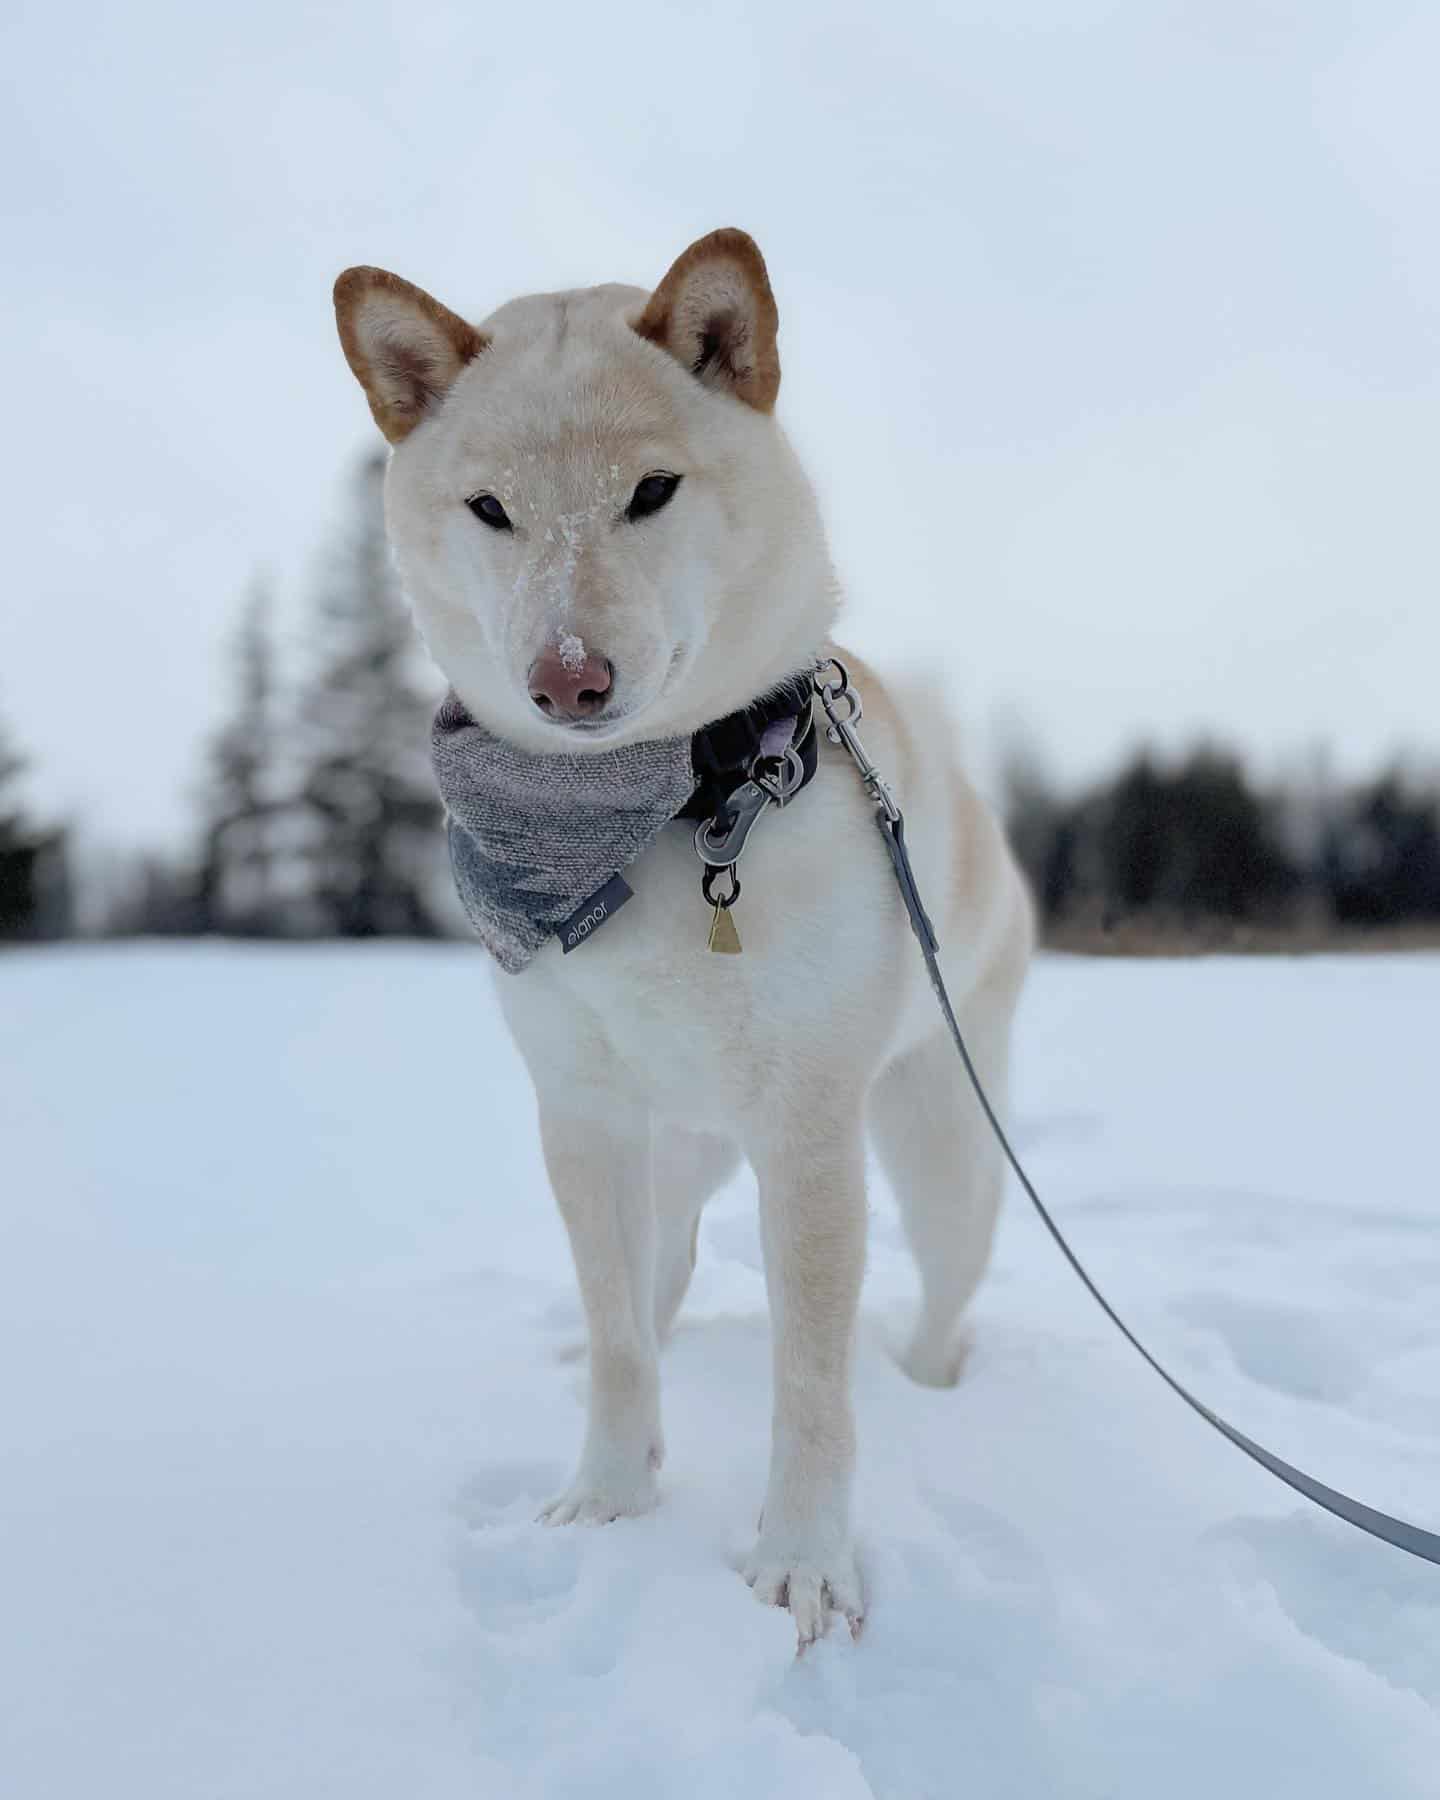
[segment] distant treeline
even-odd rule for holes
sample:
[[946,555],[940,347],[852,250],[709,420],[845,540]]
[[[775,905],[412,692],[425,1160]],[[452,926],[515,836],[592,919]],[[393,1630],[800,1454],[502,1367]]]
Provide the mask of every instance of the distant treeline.
[[1061,945],[1142,949],[1186,942],[1307,940],[1321,943],[1364,932],[1401,933],[1440,926],[1440,784],[1397,767],[1363,782],[1340,784],[1313,778],[1268,786],[1256,785],[1237,756],[1211,745],[1167,761],[1141,750],[1114,775],[1075,797],[1062,796],[1027,758],[1012,762],[1006,785],[1006,815],[1013,843],[1033,885],[1048,940]]
[[[355,481],[352,515],[326,567],[297,669],[283,668],[264,586],[247,597],[231,652],[228,714],[207,746],[195,788],[195,830],[182,853],[77,862],[67,830],[34,822],[19,801],[24,766],[0,727],[0,940],[146,935],[293,938],[436,937],[464,930],[450,888],[438,803],[428,765],[428,718],[436,696],[386,549],[380,505],[381,463],[367,460]],[[1432,931],[1440,926],[1440,781],[1396,768],[1368,781],[1340,785],[1317,776],[1257,785],[1234,754],[1204,746],[1176,760],[1139,752],[1116,774],[1079,794],[1064,794],[1031,756],[1011,756],[1003,795],[1012,840],[1031,879],[1049,941],[1078,948],[1148,949],[1219,942],[1324,943],[1359,933]]]

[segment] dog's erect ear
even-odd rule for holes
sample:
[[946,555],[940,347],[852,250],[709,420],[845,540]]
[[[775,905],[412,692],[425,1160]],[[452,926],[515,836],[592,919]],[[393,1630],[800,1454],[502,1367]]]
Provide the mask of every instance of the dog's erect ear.
[[364,266],[347,269],[335,283],[334,298],[338,330],[347,361],[366,393],[373,416],[390,443],[399,443],[443,397],[462,368],[487,346],[489,339],[421,289],[384,270]]
[[767,413],[774,407],[780,380],[777,340],[778,315],[763,259],[753,239],[738,229],[719,229],[691,245],[674,263],[635,322],[637,333],[669,352],[707,386],[729,392],[754,409]]

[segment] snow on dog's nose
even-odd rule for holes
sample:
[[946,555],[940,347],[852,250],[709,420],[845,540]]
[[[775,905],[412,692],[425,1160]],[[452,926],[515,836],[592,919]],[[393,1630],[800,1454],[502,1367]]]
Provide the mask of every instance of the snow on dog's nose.
[[608,660],[588,652],[580,639],[564,635],[557,644],[546,648],[531,665],[528,677],[529,693],[536,706],[549,717],[559,720],[576,720],[594,715],[602,709],[613,685],[613,668]]

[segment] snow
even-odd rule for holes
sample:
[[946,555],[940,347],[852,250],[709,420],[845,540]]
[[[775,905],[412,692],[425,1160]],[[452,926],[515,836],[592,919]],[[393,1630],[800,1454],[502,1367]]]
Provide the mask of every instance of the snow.
[[[1440,1572],[1319,1514],[1203,1428],[1118,1340],[1013,1194],[961,1387],[944,1394],[911,1387],[886,1357],[912,1287],[890,1200],[877,1184],[858,1380],[860,1537],[871,1611],[859,1645],[837,1632],[797,1663],[787,1619],[757,1606],[734,1570],[762,1494],[768,1427],[767,1334],[752,1193],[741,1181],[706,1216],[697,1282],[665,1364],[668,1458],[659,1512],[599,1530],[547,1530],[531,1522],[580,1443],[579,1309],[535,1145],[532,1103],[477,950],[383,946],[363,949],[143,948],[11,954],[0,961],[4,1250],[0,1265],[0,1790],[21,1800],[591,1799],[1006,1799],[1440,1794]],[[1440,957],[1171,962],[1041,961],[1019,1032],[1017,1136],[1082,1257],[1151,1346],[1240,1427],[1336,1486],[1435,1529],[1440,1516],[1440,1219],[1434,1174],[1434,1036]]]

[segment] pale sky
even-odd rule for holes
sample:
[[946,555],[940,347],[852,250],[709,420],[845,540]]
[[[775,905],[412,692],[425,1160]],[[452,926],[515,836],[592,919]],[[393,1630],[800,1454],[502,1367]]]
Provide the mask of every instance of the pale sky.
[[852,639],[943,666],[975,740],[1018,715],[1069,778],[1088,776],[1140,735],[1173,745],[1206,728],[1250,749],[1265,767],[1326,743],[1342,768],[1366,768],[1401,744],[1436,751],[1440,236],[1440,9],[1427,5],[1221,0],[799,7],[762,0],[649,8],[404,3],[96,6],[10,5],[0,28],[8,401],[3,474],[10,573],[0,617],[0,710],[35,758],[34,798],[116,844],[179,834],[197,741],[221,706],[219,651],[253,571],[267,568],[296,620],[355,457],[378,440],[335,341],[328,290],[347,263],[386,265],[475,317],[514,293],[614,279],[653,284],[689,240],[722,223],[749,229],[766,252],[782,312],[782,417],[816,476],[850,602]]

